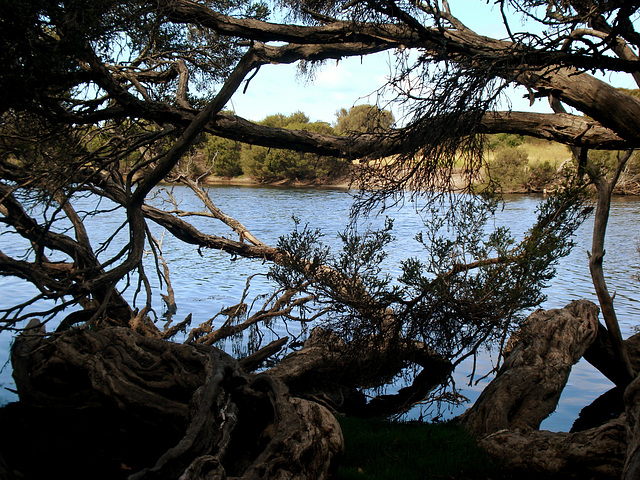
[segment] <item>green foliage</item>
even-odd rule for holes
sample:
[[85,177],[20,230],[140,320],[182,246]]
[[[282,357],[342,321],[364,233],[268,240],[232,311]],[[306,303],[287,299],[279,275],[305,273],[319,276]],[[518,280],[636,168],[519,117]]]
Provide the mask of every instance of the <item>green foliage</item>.
[[341,135],[345,135],[357,133],[380,133],[392,127],[395,121],[392,113],[386,110],[383,110],[376,106],[370,105],[358,105],[347,110],[343,108],[336,112],[337,122],[336,120],[335,132]]
[[242,144],[233,140],[223,138],[211,135],[207,135],[204,143],[200,148],[209,167],[213,161],[211,173],[218,176],[233,177],[239,176],[243,174],[241,163]]
[[[16,165],[33,177],[29,182],[32,188],[41,192],[72,188],[74,183],[83,181],[80,169],[84,166],[114,168],[119,166],[125,169],[139,160],[141,155],[137,149],[129,148],[124,155],[114,155],[113,150],[127,145],[126,135],[130,133],[134,136],[144,134],[144,128],[135,122],[124,121],[119,125],[108,124],[99,129],[93,126],[80,126],[70,127],[50,122],[37,115],[9,110],[0,116],[0,161]],[[11,175],[7,170],[5,179],[10,179]]]
[[[619,151],[599,150],[591,150],[589,153],[589,161],[593,163],[598,169],[604,173],[609,173],[615,170],[618,164],[618,159],[624,152]],[[626,163],[625,172],[629,175],[635,175],[640,174],[640,153],[636,150]]]
[[522,134],[501,133],[496,134],[488,136],[488,147],[495,150],[496,149],[506,147],[517,147],[525,143],[525,138]]
[[516,243],[506,228],[495,229],[492,233],[486,234],[486,224],[492,217],[496,203],[488,202],[486,206],[472,200],[450,208],[444,216],[434,212],[425,232],[418,237],[425,247],[425,262],[414,258],[404,263],[401,281],[408,289],[408,297],[414,299],[402,313],[409,337],[423,340],[446,357],[451,358],[453,354],[466,355],[482,344],[504,341],[524,318],[523,314],[546,299],[541,291],[555,274],[555,265],[559,259],[568,254],[572,244],[572,235],[591,210],[585,208],[581,190],[567,188],[563,193],[548,198],[540,204],[536,223],[521,242]]
[[600,150],[594,150],[589,152],[589,159],[596,167],[602,171],[607,172],[615,169],[617,162],[617,156],[618,152],[614,151]]
[[308,224],[301,228],[299,219],[293,217],[294,229],[290,234],[280,237],[278,244],[278,249],[286,254],[280,264],[275,264],[271,267],[269,276],[283,285],[300,288],[308,282],[307,278],[309,274],[313,275],[317,274],[317,270],[321,265],[326,263],[330,250],[320,241],[324,234],[318,229],[310,229]]
[[[537,222],[521,242],[516,242],[505,227],[486,232],[498,205],[495,201],[470,197],[439,209],[435,206],[426,215],[425,230],[416,237],[426,250],[420,258],[411,258],[403,262],[401,275],[395,282],[381,271],[381,264],[385,257],[385,250],[393,245],[392,222],[388,220],[383,228],[359,233],[353,225],[340,235],[343,250],[333,253],[317,242],[318,236],[294,234],[282,238],[279,247],[291,260],[289,264],[272,268],[271,277],[283,286],[303,284],[302,278],[314,278],[313,282],[304,285],[303,290],[314,295],[328,310],[324,325],[350,344],[356,361],[359,352],[377,338],[388,341],[390,330],[401,333],[401,338],[421,341],[454,363],[477,352],[480,347],[501,343],[517,328],[527,312],[545,300],[542,290],[555,273],[554,267],[558,259],[567,255],[572,244],[571,236],[589,212],[579,190],[567,188],[560,195],[547,198],[539,207]],[[389,308],[395,313],[393,325],[384,320]],[[315,270],[308,264],[330,266]],[[395,359],[388,358],[384,361],[391,365]],[[386,353],[393,356],[393,346]]]
[[529,170],[529,184],[533,190],[539,191],[545,187],[543,186],[550,184],[554,179],[556,172],[555,167],[547,160],[546,160],[537,164],[530,165]]
[[[298,288],[311,278],[315,279],[312,287],[318,294],[318,301],[328,300],[331,304],[329,316],[339,324],[344,317],[355,318],[361,314],[363,309],[370,308],[370,296],[376,297],[378,302],[383,299],[388,305],[393,297],[390,293],[390,276],[381,274],[381,263],[386,257],[386,248],[393,242],[394,238],[391,233],[393,226],[392,220],[387,219],[382,229],[367,229],[362,233],[353,225],[337,235],[342,242],[342,249],[337,252],[333,252],[321,242],[322,235],[320,231],[309,229],[308,225],[301,229],[296,219],[294,232],[279,238],[278,249],[286,254],[284,262],[271,268],[269,276],[283,286],[294,285]],[[345,328],[351,326],[345,321]]]
[[498,471],[497,466],[492,463],[486,453],[478,447],[476,441],[461,427],[452,423],[432,424],[391,422],[382,420],[359,419],[343,417],[339,419],[345,439],[345,454],[338,472],[338,479],[343,480],[353,479],[368,480],[417,480],[451,478],[489,478]]
[[265,119],[260,122],[260,124],[266,126],[274,128],[290,128],[290,124],[300,124],[304,125],[309,124],[310,120],[303,112],[298,111],[288,116],[280,113],[267,116]]
[[[261,181],[290,180],[309,180],[333,178],[339,177],[347,173],[350,164],[346,160],[333,157],[324,157],[308,153],[296,152],[292,150],[276,149],[250,145],[206,134],[203,139],[196,147],[198,152],[194,161],[204,164],[195,166],[204,171],[210,168],[213,160],[212,174],[219,176],[234,177],[246,174]],[[311,122],[308,116],[301,112],[296,112],[288,116],[283,114],[270,115],[259,123],[267,127],[303,130],[324,134],[334,134],[333,128],[326,122]]]
[[496,183],[505,190],[512,190],[527,184],[529,179],[527,170],[528,162],[528,156],[525,151],[516,147],[505,147],[496,151],[495,156],[489,167],[489,174],[492,182]]
[[[336,177],[344,173],[349,165],[345,161],[334,157],[323,157],[313,154],[281,149],[273,149],[257,146],[245,146],[242,150],[241,159],[242,167],[244,172],[262,181],[270,181],[282,179],[299,180],[312,180],[318,178]],[[325,122],[310,122],[309,118],[300,111],[288,116],[280,114],[268,116],[260,123],[265,126],[310,131],[325,134],[333,134],[333,128]]]

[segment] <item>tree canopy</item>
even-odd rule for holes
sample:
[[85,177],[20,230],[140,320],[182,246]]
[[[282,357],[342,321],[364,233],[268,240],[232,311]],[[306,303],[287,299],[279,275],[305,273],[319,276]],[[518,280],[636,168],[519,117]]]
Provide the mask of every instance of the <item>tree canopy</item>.
[[387,110],[383,110],[377,107],[369,105],[359,105],[350,108],[348,111],[343,108],[337,112],[336,133],[341,134],[370,133],[379,133],[390,128],[394,123],[393,114]]

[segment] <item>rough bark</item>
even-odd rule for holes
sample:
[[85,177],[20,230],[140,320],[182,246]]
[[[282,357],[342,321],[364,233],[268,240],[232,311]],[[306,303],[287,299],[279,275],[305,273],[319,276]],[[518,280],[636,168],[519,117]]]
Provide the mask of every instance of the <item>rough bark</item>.
[[[606,128],[610,128],[623,138],[636,140],[640,131],[640,119],[637,114],[640,109],[640,100],[639,100],[592,76],[574,69],[564,68],[549,68],[551,69],[529,72],[520,79],[523,84],[541,90],[551,92],[565,103],[581,111],[595,119]],[[617,108],[606,108],[614,104]]]
[[245,374],[231,357],[212,347],[175,344],[141,336],[126,328],[106,328],[93,332],[83,329],[75,329],[47,339],[40,328],[33,328],[16,340],[12,353],[16,384],[22,402],[45,407],[85,408],[89,406],[114,406],[151,424],[160,422],[168,428],[181,432],[182,439],[158,458],[154,465],[149,465],[128,477],[137,480],[158,478],[207,479],[242,478],[265,479],[327,478],[343,448],[341,429],[333,416],[325,407],[306,400],[291,397],[283,384],[270,376]]
[[596,428],[576,433],[537,431],[522,432],[510,430],[501,430],[479,440],[479,445],[503,465],[504,472],[518,478],[566,478],[585,479],[589,478],[608,479],[619,479],[623,468],[626,450],[626,429],[624,419],[618,418]]
[[596,337],[598,328],[598,306],[585,300],[571,302],[566,308],[546,311],[540,310],[532,313],[516,336],[516,342],[496,377],[484,390],[474,405],[461,418],[462,423],[476,435],[483,436],[505,429],[512,430],[537,430],[541,422],[555,410],[559,398],[568,378],[572,365],[578,361]]
[[[382,157],[404,152],[404,137],[406,133],[403,129],[393,130],[383,137],[372,134],[364,134],[354,137],[348,137],[323,134],[312,132],[263,126],[229,113],[220,113],[205,127],[208,132],[222,137],[257,145],[275,148],[293,148],[300,151],[347,158],[359,158],[367,156]],[[567,114],[546,114],[531,112],[503,112],[490,112],[483,117],[478,128],[481,133],[507,133],[524,134],[571,145],[584,145],[594,149],[624,149],[636,147],[640,144],[637,140],[630,141],[622,138],[615,133],[596,122],[585,117]],[[161,118],[166,119],[177,125],[188,125],[195,115],[191,110],[180,109],[179,107],[154,105],[154,110],[146,114],[149,119]],[[438,118],[433,118],[430,123],[437,124]]]
[[[388,345],[373,345],[369,348],[360,349],[356,352],[329,331],[316,327],[302,348],[286,357],[267,372],[272,376],[286,384],[293,394],[314,400],[333,410],[355,416],[370,417],[384,417],[404,412],[420,401],[424,400],[432,389],[444,383],[452,370],[451,363],[431,350],[417,343],[401,346],[399,351]],[[376,396],[367,404],[365,396],[359,389],[379,386],[381,379],[394,379],[400,373],[408,361],[422,367],[422,372],[415,377],[413,383],[394,394]]]
[[640,377],[636,377],[634,381],[627,387],[624,396],[626,407],[627,429],[627,449],[623,475],[622,476],[623,480],[632,480],[640,478]]

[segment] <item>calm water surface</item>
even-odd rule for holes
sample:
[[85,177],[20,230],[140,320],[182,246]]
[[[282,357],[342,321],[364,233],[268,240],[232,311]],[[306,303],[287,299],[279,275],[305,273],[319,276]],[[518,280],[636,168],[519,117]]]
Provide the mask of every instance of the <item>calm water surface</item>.
[[[229,215],[241,221],[253,234],[266,243],[274,245],[280,236],[291,231],[294,225],[292,217],[323,231],[325,244],[337,244],[336,234],[347,224],[352,199],[348,192],[342,190],[220,186],[210,188],[210,194],[215,204]],[[268,265],[256,260],[238,259],[232,262],[228,255],[216,251],[204,250],[200,252],[166,235],[163,241],[164,255],[171,268],[172,282],[178,305],[177,317],[180,321],[189,313],[193,314],[193,326],[210,318],[222,308],[230,306],[239,301],[249,275],[257,272],[266,273]],[[637,276],[640,272],[640,255],[637,250],[639,239],[640,199],[616,198],[613,203],[606,243],[605,271],[611,292],[616,292],[615,303],[625,338],[634,333],[640,316]],[[597,301],[589,280],[587,252],[590,248],[592,221],[587,221],[580,229],[576,238],[577,244],[569,257],[563,258],[558,268],[558,274],[546,291],[548,298],[543,308],[560,308],[573,300],[582,298]],[[584,361],[575,366],[556,412],[543,423],[542,428],[555,431],[569,429],[581,408],[612,387],[611,383]],[[422,221],[411,204],[393,212],[395,240],[384,268],[393,275],[399,274],[399,262],[404,258],[421,255],[423,249],[413,238],[422,228]],[[516,237],[520,239],[535,217],[535,208],[541,196],[508,196],[504,209],[498,213],[496,224],[509,226]],[[29,285],[12,278],[0,277],[0,306],[27,299],[34,291]],[[86,220],[94,248],[121,225],[122,215],[114,213],[105,218]],[[0,373],[0,404],[16,400],[15,396],[3,387],[13,387],[7,362],[11,336],[3,333],[0,337],[0,366],[6,365]],[[468,387],[467,375],[471,367],[469,363],[456,374],[456,383],[466,397],[473,402],[488,380]],[[174,194],[182,210],[202,211],[199,201],[185,188],[174,188]],[[216,220],[194,217],[193,222],[206,233],[229,236],[229,229]],[[0,235],[0,250],[10,255],[24,249],[24,243],[16,236]],[[257,277],[252,281],[251,292],[256,294],[269,292],[264,277]],[[491,369],[491,354],[481,357],[480,371],[485,372]],[[157,294],[153,305],[160,316],[164,310],[160,298]],[[90,199],[82,199],[76,208],[89,210],[92,204]],[[453,416],[468,408],[468,404],[446,412],[444,416]],[[368,221],[377,226],[381,226],[385,218],[373,218]],[[422,415],[419,408],[410,413],[414,418]],[[159,239],[163,232],[156,228],[154,232]],[[124,232],[119,240],[124,243],[126,236]],[[230,349],[242,347],[230,345]]]

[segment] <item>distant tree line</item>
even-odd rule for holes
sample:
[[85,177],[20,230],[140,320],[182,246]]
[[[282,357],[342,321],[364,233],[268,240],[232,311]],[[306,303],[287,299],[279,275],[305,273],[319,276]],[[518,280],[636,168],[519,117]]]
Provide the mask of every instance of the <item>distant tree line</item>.
[[[271,182],[283,180],[310,182],[314,181],[325,182],[345,177],[349,172],[352,159],[253,145],[204,133],[194,145],[191,152],[179,164],[178,169],[195,178],[207,174],[223,177],[236,177],[245,176],[261,182]],[[515,133],[500,133],[487,136],[486,149],[493,153],[486,178],[499,185],[503,191],[510,192],[532,191],[536,193],[553,187],[563,177],[558,167],[565,160],[546,156],[542,161],[533,161],[529,158],[527,146],[538,146],[543,150],[547,141]],[[308,115],[300,111],[287,115],[280,113],[268,116],[258,123],[262,126],[331,135],[352,136],[362,134],[381,134],[393,127],[395,122],[392,112],[367,104],[337,110],[334,124],[322,121],[311,121]],[[638,190],[629,186],[636,185],[640,169],[640,155],[634,154],[628,163],[616,193],[638,194]],[[597,162],[608,168],[615,164],[618,151],[597,151],[592,153]],[[622,90],[634,96],[640,96],[640,90]],[[572,151],[567,147],[567,159]]]
[[[347,174],[351,163],[348,159],[289,150],[251,145],[209,134],[203,134],[200,141],[195,144],[191,155],[184,159],[180,168],[184,168],[188,164],[189,173],[195,177],[207,173],[218,176],[229,177],[236,177],[244,175],[263,182],[282,180],[298,180],[302,181],[327,180],[339,178]],[[358,105],[348,109],[343,108],[337,111],[334,125],[321,121],[312,122],[306,114],[299,111],[290,115],[276,114],[268,116],[258,123],[266,127],[307,131],[323,134],[349,135],[365,133],[381,133],[393,126],[395,121],[392,113],[371,105]]]

